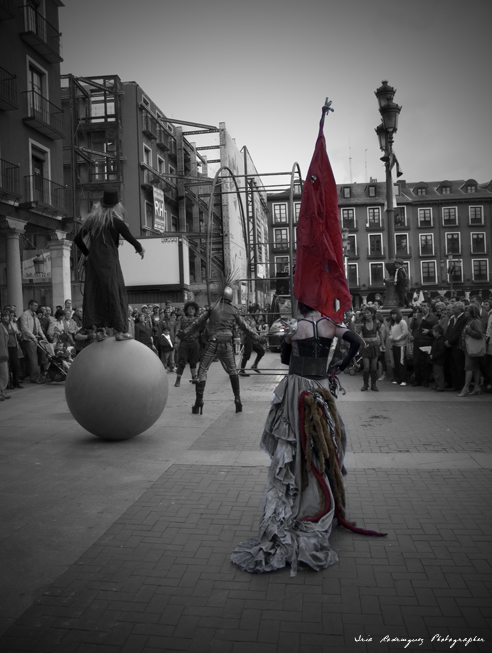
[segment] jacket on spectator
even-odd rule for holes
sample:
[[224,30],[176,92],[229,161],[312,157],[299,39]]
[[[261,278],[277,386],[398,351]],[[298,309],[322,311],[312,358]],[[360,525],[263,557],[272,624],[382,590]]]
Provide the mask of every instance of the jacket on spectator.
[[453,315],[451,316],[445,336],[446,341],[453,347],[461,349],[461,335],[464,327],[465,327],[467,319],[465,314],[463,313],[457,317]]
[[431,355],[432,363],[435,365],[443,366],[444,364],[447,351],[445,344],[445,339],[442,334],[433,340],[431,351]]
[[24,311],[19,319],[20,324],[20,328],[22,335],[22,339],[25,341],[37,341],[36,335],[40,335],[45,340],[45,335],[43,331],[39,320],[37,315],[33,315],[29,309]]

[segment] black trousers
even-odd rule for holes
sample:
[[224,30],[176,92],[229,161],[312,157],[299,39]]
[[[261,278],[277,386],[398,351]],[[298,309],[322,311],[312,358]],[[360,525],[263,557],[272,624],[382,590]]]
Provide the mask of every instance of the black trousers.
[[21,369],[19,355],[17,347],[12,347],[8,347],[10,373],[12,374],[12,383],[14,387],[18,387],[20,383]]

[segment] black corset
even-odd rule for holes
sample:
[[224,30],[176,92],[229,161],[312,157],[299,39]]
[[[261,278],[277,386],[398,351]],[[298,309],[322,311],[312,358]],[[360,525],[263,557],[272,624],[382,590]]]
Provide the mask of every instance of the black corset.
[[330,348],[333,341],[331,338],[317,337],[318,338],[313,337],[311,338],[301,339],[292,341],[292,354],[295,356],[299,356],[313,358],[328,358],[330,352]]

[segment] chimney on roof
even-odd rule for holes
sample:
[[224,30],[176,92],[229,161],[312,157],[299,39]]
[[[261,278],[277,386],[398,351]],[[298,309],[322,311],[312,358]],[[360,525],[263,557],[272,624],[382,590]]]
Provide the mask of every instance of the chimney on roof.
[[402,179],[398,179],[398,181],[397,183],[401,186],[399,187],[405,188],[407,184],[406,185],[406,180]]
[[368,183],[375,183],[373,184],[377,183],[377,179],[375,178],[370,177],[370,182]]

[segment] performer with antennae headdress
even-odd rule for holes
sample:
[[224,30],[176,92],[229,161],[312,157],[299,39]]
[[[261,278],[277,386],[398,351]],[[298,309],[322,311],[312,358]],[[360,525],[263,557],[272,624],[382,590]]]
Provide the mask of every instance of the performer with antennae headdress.
[[[273,571],[289,565],[294,576],[300,563],[319,570],[336,563],[338,558],[329,541],[334,520],[353,531],[369,535],[382,534],[357,528],[347,520],[344,481],[345,467],[346,431],[335,401],[339,386],[337,374],[347,367],[363,342],[359,336],[339,323],[352,304],[344,273],[341,231],[338,213],[337,189],[326,151],[323,129],[325,114],[331,109],[328,99],[322,111],[318,138],[303,192],[298,226],[294,294],[299,301],[300,320],[285,320],[286,336],[282,345],[282,363],[289,363],[289,371],[274,391],[274,397],[262,435],[261,446],[269,455],[271,460],[258,535],[240,544],[232,553],[232,561],[246,571],[256,573]],[[329,363],[331,345],[335,336],[350,343],[350,348],[342,360]]]
[[193,414],[202,414],[204,402],[203,397],[209,367],[215,358],[219,359],[224,369],[229,375],[234,397],[236,412],[242,412],[239,378],[235,362],[233,343],[234,330],[237,326],[255,342],[260,341],[260,337],[246,322],[232,303],[234,277],[230,275],[221,280],[219,296],[215,304],[204,313],[183,332],[185,338],[203,329],[207,324],[208,341],[201,360],[196,378],[196,401],[192,409]]

